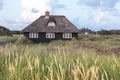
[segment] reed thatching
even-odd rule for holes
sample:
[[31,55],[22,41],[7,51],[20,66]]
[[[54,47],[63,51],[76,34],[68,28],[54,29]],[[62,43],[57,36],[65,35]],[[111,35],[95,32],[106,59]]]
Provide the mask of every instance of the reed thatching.
[[[24,29],[23,28],[22,32],[52,32],[59,33],[68,32],[77,33],[80,31],[74,26],[76,25],[74,25],[64,16],[55,16],[51,15],[51,17],[50,15],[48,19],[45,19],[45,16],[42,16],[36,20]],[[49,22],[54,22],[56,25],[53,27],[49,27],[47,26]]]

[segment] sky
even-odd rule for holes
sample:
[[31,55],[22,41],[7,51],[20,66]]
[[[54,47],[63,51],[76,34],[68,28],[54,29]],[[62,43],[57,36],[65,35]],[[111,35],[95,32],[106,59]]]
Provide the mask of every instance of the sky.
[[84,28],[88,28],[95,31],[103,29],[109,30],[114,29],[120,29],[120,0],[11,0],[0,0],[0,25],[3,26],[4,26],[11,30],[21,30],[23,29],[34,21],[42,15],[44,15],[47,10],[49,11],[51,15],[63,15],[67,17],[78,29]]

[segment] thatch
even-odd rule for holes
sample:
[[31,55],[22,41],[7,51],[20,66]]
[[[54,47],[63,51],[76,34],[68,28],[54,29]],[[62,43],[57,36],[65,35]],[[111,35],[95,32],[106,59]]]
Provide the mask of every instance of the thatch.
[[[49,19],[45,19],[45,16],[42,16],[39,18],[31,24],[21,31],[24,32],[51,32],[60,33],[61,31],[61,33],[65,32],[69,32],[78,33],[79,31],[65,16],[49,16]],[[49,27],[47,26],[49,22],[53,22],[57,25],[53,27]]]

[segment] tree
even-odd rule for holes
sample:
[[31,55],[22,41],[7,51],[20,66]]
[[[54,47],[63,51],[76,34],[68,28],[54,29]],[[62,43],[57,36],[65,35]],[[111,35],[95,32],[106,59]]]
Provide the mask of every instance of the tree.
[[0,26],[0,36],[12,36],[12,34],[10,30],[2,26]]
[[101,35],[110,35],[112,33],[110,31],[106,30],[103,30],[96,32]]

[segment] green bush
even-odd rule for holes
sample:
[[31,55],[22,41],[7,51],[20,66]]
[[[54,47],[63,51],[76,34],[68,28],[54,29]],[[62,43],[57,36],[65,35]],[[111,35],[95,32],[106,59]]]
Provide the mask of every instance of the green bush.
[[112,33],[110,31],[106,30],[103,30],[96,32],[101,35],[110,35]]
[[32,41],[27,38],[22,36],[22,37],[19,38],[16,42],[16,44],[29,44],[34,43]]
[[17,40],[17,38],[7,36],[3,36],[1,37],[0,38],[0,45],[3,45],[11,43],[15,43]]
[[0,36],[12,36],[12,34],[10,30],[2,26],[0,26]]

